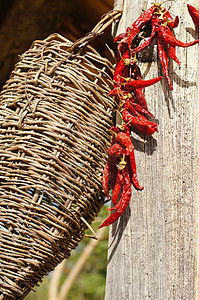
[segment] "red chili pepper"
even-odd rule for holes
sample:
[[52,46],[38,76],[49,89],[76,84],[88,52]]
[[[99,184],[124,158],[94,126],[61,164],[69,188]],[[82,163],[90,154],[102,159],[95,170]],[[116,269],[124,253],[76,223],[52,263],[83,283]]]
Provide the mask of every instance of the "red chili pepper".
[[152,42],[155,37],[155,32],[156,34],[155,28],[152,27],[152,31],[151,36],[142,43],[137,47],[133,49],[132,48],[132,53],[136,53],[140,52],[144,50],[149,46],[150,46]]
[[124,33],[119,34],[114,40],[114,42],[118,42],[119,41],[118,47],[118,51],[121,55],[122,50],[125,49],[124,44],[130,49],[131,49],[131,46],[132,42],[137,35],[145,24],[152,18],[154,11],[155,13],[156,7],[154,6],[152,6],[141,14],[140,17],[133,22],[131,26],[127,28],[126,32]]
[[119,195],[120,191],[124,181],[124,178],[122,174],[122,171],[118,170],[114,189],[112,192],[112,201],[114,205],[116,205]]
[[125,153],[125,147],[124,149],[122,145],[118,143],[115,143],[107,149],[108,156],[109,155],[113,157],[116,157],[124,153]]
[[146,102],[145,97],[142,91],[142,89],[136,89],[134,90],[133,91],[134,95],[138,104],[144,109],[148,111],[148,107]]
[[130,79],[123,84],[121,84],[125,87],[124,88],[129,90],[130,91],[134,89],[142,88],[147,87],[156,83],[162,79],[162,76],[159,77],[147,80],[138,80]]
[[130,132],[128,136],[126,133],[122,132],[121,132],[117,134],[116,139],[119,143],[121,143],[122,146],[125,147],[125,151],[123,152],[125,155],[129,155],[130,152],[134,150],[134,146],[133,146],[130,136]]
[[126,61],[128,60],[130,64],[130,56],[129,51],[126,51],[124,55],[123,54],[123,58],[120,59],[116,67],[114,74],[113,80],[116,82],[122,82],[125,80],[123,79],[121,78],[123,77],[128,77],[130,74],[130,67],[127,65],[125,65],[125,59]]
[[124,182],[121,196],[119,201],[115,206],[113,209],[117,211],[113,213],[97,228],[102,228],[102,227],[111,225],[111,224],[121,216],[127,207],[130,201],[131,197],[131,182],[129,174],[127,168],[125,168],[122,172],[124,178]]
[[174,22],[170,22],[172,23],[168,24],[170,26],[168,27],[175,28],[179,25],[179,18],[180,17],[176,16]]
[[110,186],[112,191],[113,191],[115,187],[116,181],[118,170],[117,166],[120,160],[120,159],[118,156],[114,161],[112,157],[111,157],[110,175]]
[[169,51],[169,55],[179,66],[181,64],[179,60],[176,55],[176,47],[175,46],[171,46],[170,44]]
[[199,26],[199,10],[196,9],[196,8],[189,4],[187,4],[187,7],[190,15],[192,19],[194,24],[196,25],[194,26]]
[[139,190],[143,190],[144,187],[140,186],[137,178],[136,164],[135,159],[134,151],[132,151],[127,158],[127,164],[129,172],[130,177],[135,188]]
[[173,46],[184,47],[184,48],[187,47],[192,46],[198,43],[199,43],[199,40],[195,40],[191,42],[187,43],[181,42],[183,41],[178,40],[172,35],[170,30],[167,30],[169,29],[163,26],[160,26],[158,30],[159,36],[160,38],[168,44]]
[[151,7],[142,13],[132,24],[129,28],[128,30],[130,30],[136,28],[140,30],[148,21],[150,21],[156,9],[156,8],[157,7],[153,6]]
[[127,99],[125,102],[124,107],[125,108],[128,110],[132,111],[135,115],[144,114],[148,116],[153,116],[151,117],[155,118],[155,116],[147,110],[145,109],[140,105]]
[[134,116],[126,110],[123,110],[122,115],[123,118],[125,122],[127,122],[131,124],[133,129],[135,129],[142,133],[146,135],[151,135],[156,132],[158,132],[158,126],[156,123],[148,121],[144,116],[138,116],[140,117]]
[[166,43],[161,39],[158,37],[157,36],[158,48],[159,58],[161,62],[163,69],[163,71],[165,75],[169,86],[172,91],[173,89],[169,75],[168,68],[168,61],[167,52],[168,48]]
[[[152,6],[141,14],[136,21],[134,21],[132,25],[129,28],[130,33],[129,36],[128,41],[128,45],[129,49],[131,49],[131,45],[133,40],[135,37],[139,32],[144,25],[149,21],[150,21],[156,9],[156,7],[154,6]],[[137,30],[137,34],[136,32]]]

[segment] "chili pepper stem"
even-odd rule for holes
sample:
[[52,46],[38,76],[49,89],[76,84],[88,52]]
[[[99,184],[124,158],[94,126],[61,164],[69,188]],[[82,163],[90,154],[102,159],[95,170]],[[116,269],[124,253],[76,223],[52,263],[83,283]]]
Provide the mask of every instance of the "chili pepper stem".
[[124,169],[126,166],[127,162],[125,160],[126,154],[125,156],[124,152],[120,162],[119,163],[119,169],[120,171]]

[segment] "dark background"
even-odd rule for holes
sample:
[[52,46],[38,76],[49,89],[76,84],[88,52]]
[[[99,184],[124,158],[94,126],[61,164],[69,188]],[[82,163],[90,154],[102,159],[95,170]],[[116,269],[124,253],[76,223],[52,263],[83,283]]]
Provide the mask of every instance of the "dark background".
[[[18,56],[28,49],[34,40],[39,39],[43,39],[52,33],[56,32],[61,34],[73,41],[83,36],[93,28],[103,14],[113,9],[113,0],[40,0],[0,0],[0,84],[0,88],[5,83],[19,58]],[[111,47],[112,41],[109,28],[101,38],[97,38],[95,42],[95,48],[103,55],[107,50],[105,44],[107,43]]]

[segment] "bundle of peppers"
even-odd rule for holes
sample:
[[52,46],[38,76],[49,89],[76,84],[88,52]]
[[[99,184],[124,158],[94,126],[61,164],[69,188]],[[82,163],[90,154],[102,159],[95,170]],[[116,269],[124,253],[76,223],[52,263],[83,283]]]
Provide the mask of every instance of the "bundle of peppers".
[[[179,22],[179,17],[173,19],[169,11],[161,6],[165,1],[161,3],[153,3],[153,6],[145,11],[127,28],[125,33],[119,34],[114,41],[118,43],[117,50],[119,59],[114,74],[114,89],[108,94],[113,97],[117,106],[117,113],[121,116],[122,124],[110,128],[113,134],[111,146],[107,149],[108,157],[103,174],[102,183],[103,189],[109,201],[109,186],[112,191],[112,200],[114,207],[108,210],[114,211],[98,228],[108,226],[121,216],[127,207],[131,198],[131,184],[138,190],[144,189],[139,184],[137,177],[134,149],[131,139],[131,130],[135,130],[145,135],[151,135],[159,130],[157,124],[149,119],[154,118],[153,114],[149,112],[145,98],[145,88],[156,83],[162,79],[163,76],[148,80],[143,80],[139,66],[137,64],[136,54],[149,47],[153,40],[157,40],[159,58],[162,66],[163,72],[167,80],[170,89],[173,89],[169,75],[168,64],[168,56],[180,65],[180,62],[176,55],[176,46],[181,47],[188,47],[199,43],[199,39],[189,43],[184,43],[178,40],[173,36],[172,29],[178,26]],[[143,43],[137,44],[140,40],[140,31],[150,27],[151,34],[149,38],[145,39]]]

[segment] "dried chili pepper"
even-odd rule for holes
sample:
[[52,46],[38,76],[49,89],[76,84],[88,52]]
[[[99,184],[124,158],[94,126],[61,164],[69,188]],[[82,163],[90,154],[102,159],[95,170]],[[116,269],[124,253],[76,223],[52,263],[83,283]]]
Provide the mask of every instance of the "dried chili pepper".
[[115,187],[116,181],[118,170],[117,166],[120,160],[120,159],[121,158],[117,157],[114,159],[111,157],[108,158],[109,163],[110,175],[110,186],[112,191],[113,191]]
[[107,149],[107,152],[110,156],[115,157],[116,157],[124,153],[125,153],[125,148],[122,148],[124,147],[120,144],[116,142],[117,143],[115,143],[110,147]]
[[124,48],[123,44],[125,44],[126,45],[125,50],[128,45],[129,50],[131,47],[132,42],[137,35],[145,24],[152,18],[154,11],[155,13],[156,8],[157,7],[153,6],[151,7],[142,13],[138,19],[133,22],[131,26],[127,28],[126,32],[124,33],[119,34],[114,40],[114,42],[119,42],[118,49],[118,51],[121,55],[122,51],[122,48]]
[[144,187],[140,186],[137,178],[136,164],[135,159],[134,151],[132,151],[127,158],[127,164],[129,172],[130,177],[133,184],[135,188],[139,190],[143,190]]
[[187,4],[187,7],[190,15],[192,19],[194,24],[196,25],[194,26],[199,26],[199,10],[196,9],[196,8],[189,4]]
[[176,28],[179,24],[179,18],[180,17],[176,16],[174,21],[169,24],[169,27],[172,28]]
[[114,77],[113,78],[114,82],[120,82],[123,77],[127,77],[129,76],[130,68],[128,66],[130,65],[131,61],[129,51],[126,51],[123,56],[119,61],[117,65],[114,73]]
[[123,118],[125,122],[127,122],[132,125],[132,129],[135,129],[142,133],[146,135],[151,135],[156,132],[158,132],[158,126],[156,123],[149,121],[143,116],[140,115],[138,118],[138,116],[134,116],[129,112],[127,110],[123,110],[122,115]]
[[152,85],[156,83],[162,79],[162,76],[159,77],[147,80],[136,80],[129,78],[127,78],[125,83],[122,83],[122,85],[124,88],[129,90],[130,91],[135,89],[147,87]]
[[187,43],[181,42],[183,41],[178,40],[172,35],[171,31],[167,28],[163,26],[161,26],[161,28],[160,26],[158,30],[159,36],[162,40],[163,40],[168,44],[174,46],[182,47],[186,48],[184,47],[189,47],[194,45],[198,43],[199,43],[199,40],[195,40],[191,42]]
[[[168,12],[164,8],[164,10],[157,12],[152,16],[151,21],[152,30],[151,35],[149,38],[137,47],[132,50],[132,53],[137,53],[142,51],[148,47],[152,42],[155,37],[157,38],[158,46],[158,50],[159,56],[163,69],[165,75],[168,83],[171,90],[173,89],[171,83],[169,76],[168,67],[168,55],[175,61],[180,65],[180,62],[176,55],[175,48],[176,46],[181,47],[187,47],[192,46],[199,43],[199,40],[197,40],[187,43],[182,42],[176,39],[173,35],[170,29],[178,26],[179,20],[177,16],[173,22],[173,20]],[[162,16],[162,18],[158,16]],[[169,50],[168,48],[169,45]]]
[[120,211],[124,212],[124,211],[128,205],[131,197],[131,183],[129,173],[127,169],[124,169],[123,177],[124,179],[124,183],[120,200],[119,201],[113,208],[109,209],[109,211],[117,210],[117,212]]
[[117,210],[109,216],[99,227],[100,228],[111,225],[111,224],[121,216],[127,207],[130,201],[131,197],[131,182],[129,174],[127,169],[126,167],[123,171],[122,169],[122,174],[124,182],[120,199],[118,203],[116,204],[112,210]]
[[141,15],[129,28],[130,33],[128,39],[128,46],[130,50],[131,46],[133,40],[137,34],[136,31],[139,33],[139,32],[144,25],[149,21],[150,21],[156,9],[156,7],[154,6],[152,6],[141,14]]
[[169,49],[169,53],[168,51],[170,57],[179,65],[181,64],[179,60],[176,55],[176,48],[177,47],[173,46],[170,45]]
[[134,113],[134,115],[145,114],[143,115],[152,116],[154,118],[156,117],[151,113],[147,110],[149,109],[142,108],[144,107],[134,102],[131,101],[133,100],[128,100],[128,98],[125,102],[124,106],[123,107],[130,111]]
[[117,134],[116,139],[117,141],[121,143],[124,148],[125,146],[125,150],[124,154],[126,155],[129,155],[130,152],[134,150],[134,146],[133,146],[130,136],[130,132],[129,135],[123,132],[121,132]]
[[159,58],[162,65],[163,71],[165,75],[169,86],[172,91],[173,89],[169,75],[168,64],[167,48],[167,44],[161,39],[158,36],[157,38],[158,48]]
[[122,171],[118,170],[117,172],[116,183],[115,181],[115,186],[112,192],[112,201],[114,205],[116,205],[119,195],[120,191],[124,181],[124,178],[122,174]]

